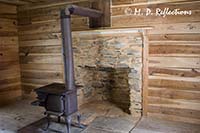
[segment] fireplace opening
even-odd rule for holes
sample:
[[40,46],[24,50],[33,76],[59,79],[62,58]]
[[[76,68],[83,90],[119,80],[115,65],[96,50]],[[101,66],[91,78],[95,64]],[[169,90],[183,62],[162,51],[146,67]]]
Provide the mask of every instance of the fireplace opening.
[[143,52],[142,49],[143,43],[142,34],[140,30],[134,29],[128,29],[124,30],[120,29],[105,29],[103,30],[91,31],[73,32],[73,47],[74,53],[75,75],[75,83],[80,86],[78,90],[78,100],[79,105],[81,105],[96,101],[109,102],[113,104],[128,114],[134,117],[140,117],[142,113],[142,69],[143,65],[142,56]]

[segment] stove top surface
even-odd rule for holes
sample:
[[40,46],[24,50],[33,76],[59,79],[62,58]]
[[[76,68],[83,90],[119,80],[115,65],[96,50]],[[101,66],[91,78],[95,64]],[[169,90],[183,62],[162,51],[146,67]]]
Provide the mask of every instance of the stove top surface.
[[60,94],[58,95],[63,94],[67,92],[70,91],[70,90],[65,89],[65,84],[61,83],[53,83],[48,85],[35,89],[36,92],[46,93],[53,94]]

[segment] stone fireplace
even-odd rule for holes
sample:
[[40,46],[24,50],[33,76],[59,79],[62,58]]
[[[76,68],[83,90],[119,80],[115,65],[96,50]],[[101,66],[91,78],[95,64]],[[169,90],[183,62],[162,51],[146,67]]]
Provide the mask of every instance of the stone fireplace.
[[141,116],[142,110],[142,65],[143,67],[142,59],[142,55],[143,37],[142,30],[132,29],[105,29],[107,30],[83,31],[73,32],[73,45],[75,61],[75,74],[76,84],[80,85],[78,92],[78,99],[80,105],[88,102],[95,101],[108,101],[113,103],[120,108],[126,112],[132,114],[133,117]]

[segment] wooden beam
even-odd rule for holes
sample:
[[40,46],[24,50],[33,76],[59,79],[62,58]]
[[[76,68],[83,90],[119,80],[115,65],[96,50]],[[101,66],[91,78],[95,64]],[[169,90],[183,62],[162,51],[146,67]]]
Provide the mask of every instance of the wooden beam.
[[[2,3],[0,3],[0,14],[7,14],[7,15],[11,14],[15,16],[16,16],[17,12],[17,10],[16,6]],[[0,18],[2,18],[1,16]],[[9,9],[9,10],[8,11],[8,9]]]
[[125,7],[134,6],[149,5],[157,4],[168,3],[179,4],[180,2],[183,3],[191,3],[198,2],[198,0],[161,0],[163,1],[157,0],[149,0],[141,2],[135,2],[132,0],[127,1],[129,0],[121,0],[121,2],[117,2],[120,0],[113,0],[112,3],[112,7]]
[[111,4],[111,0],[98,0],[98,2],[92,2],[91,7],[92,9],[96,9],[101,11],[103,12],[103,16],[99,18],[90,18],[90,28],[103,27],[110,27],[111,25],[111,8],[110,10]]
[[58,1],[54,1],[48,2],[50,1],[37,3],[27,5],[21,6],[20,7],[18,10],[19,11],[31,10],[35,9],[46,8],[56,6],[60,6],[70,4],[74,3],[73,4],[84,2],[86,2],[95,1],[93,0],[88,1],[90,0],[72,0],[68,1],[64,0],[56,0]]
[[149,50],[149,46],[148,39],[147,30],[144,30],[143,35],[143,87],[142,91],[143,90],[142,94],[143,96],[142,95],[143,103],[143,116],[147,116],[147,112],[148,108],[147,110],[148,102],[147,100],[148,96],[148,64]]
[[29,2],[19,0],[0,0],[0,2],[9,4],[18,5],[23,5],[31,3]]

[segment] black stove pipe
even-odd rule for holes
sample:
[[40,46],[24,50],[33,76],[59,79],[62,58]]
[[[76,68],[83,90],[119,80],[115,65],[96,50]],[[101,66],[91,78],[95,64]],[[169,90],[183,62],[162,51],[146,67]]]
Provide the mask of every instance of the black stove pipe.
[[64,61],[64,72],[65,84],[65,88],[68,90],[73,90],[75,88],[74,73],[74,68],[73,55],[72,42],[71,25],[71,18],[70,14],[68,15],[65,14],[65,10],[62,10],[61,13],[61,22],[62,38],[63,44],[62,49]]
[[97,18],[102,16],[103,14],[103,13],[97,10],[81,7],[75,5],[71,5],[66,8],[67,9],[61,10],[61,26],[63,49],[64,67],[65,89],[66,88],[67,90],[71,90],[75,89],[74,70],[73,51],[72,45],[72,41],[71,24],[71,14],[78,15],[82,16],[89,17]]
[[65,12],[66,10],[66,13],[67,15],[69,10],[70,14],[82,16],[96,18],[100,17],[104,14],[100,11],[96,10],[83,7],[81,7],[74,5],[70,5],[66,8]]

